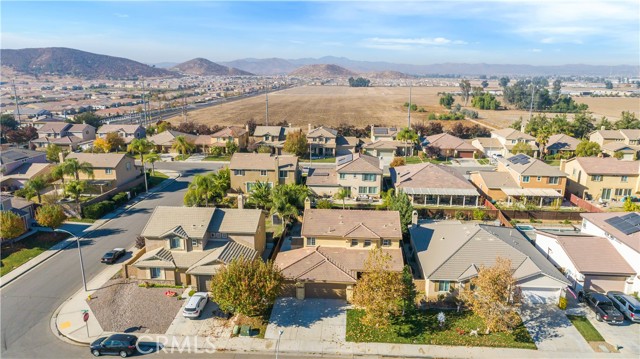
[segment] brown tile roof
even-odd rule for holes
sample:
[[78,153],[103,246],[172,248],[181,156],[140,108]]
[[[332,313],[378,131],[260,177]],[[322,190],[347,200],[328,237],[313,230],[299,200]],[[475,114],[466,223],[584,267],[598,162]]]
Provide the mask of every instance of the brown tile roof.
[[519,186],[511,176],[511,175],[505,172],[497,172],[480,171],[478,174],[484,182],[489,189],[514,188],[519,188]]
[[173,143],[176,137],[180,136],[184,136],[188,141],[195,142],[197,136],[173,130],[167,130],[155,135],[148,138],[148,140],[156,145],[163,146],[171,146]]
[[543,235],[556,239],[571,261],[582,274],[615,274],[632,275],[636,273],[635,271],[612,245],[608,239],[602,237],[592,236],[562,235],[558,235],[541,230]]
[[71,127],[70,123],[61,122],[63,123],[57,122],[49,122],[44,125],[39,129],[38,130],[39,133],[49,133],[51,132],[60,133]]
[[623,142],[615,141],[614,142],[610,142],[606,143],[602,146],[602,149],[605,150],[613,152],[622,151],[629,153],[634,153],[638,151],[639,147],[634,145],[628,145]]
[[[346,156],[351,156],[352,160],[336,166],[336,171],[339,173],[369,173],[382,174],[382,170],[380,167],[380,160],[376,157],[368,155],[356,153],[357,154],[348,155]],[[338,157],[337,161],[341,159]]]
[[458,189],[467,189],[475,191],[475,187],[458,172],[447,166],[429,163],[418,164],[401,166],[390,169],[391,179],[396,188],[435,188]]
[[237,169],[242,170],[275,170],[276,157],[278,161],[280,170],[294,171],[297,170],[298,162],[298,157],[290,155],[281,155],[277,156],[266,153],[234,153],[231,159],[229,168],[233,170]]
[[221,138],[226,138],[231,137],[236,138],[245,134],[247,131],[245,128],[237,126],[229,126],[211,135],[211,137],[216,138],[223,137]]
[[592,175],[596,174],[603,175],[628,175],[637,176],[639,172],[639,161],[624,161],[611,157],[577,157],[569,161],[577,161],[586,174]]
[[392,140],[376,140],[378,141],[371,142],[364,145],[364,148],[369,149],[398,149],[396,148],[407,146],[403,143],[398,141]]
[[341,210],[337,209],[305,209],[302,227],[302,236],[308,237],[321,236],[325,236],[351,238],[351,235],[358,236],[369,230],[368,238],[384,238],[389,239],[402,237],[399,212],[395,211]]
[[100,134],[105,134],[113,132],[117,132],[121,130],[126,133],[130,133],[130,134],[134,133],[137,129],[141,128],[143,126],[137,125],[133,125],[125,124],[121,125],[113,124],[109,124],[107,125],[103,125],[98,129],[97,133]]
[[492,131],[492,133],[497,135],[506,139],[518,139],[535,140],[535,138],[530,135],[523,133],[522,132],[515,129],[509,128],[505,128],[501,129]]
[[70,159],[74,158],[81,162],[86,162],[90,163],[93,167],[98,168],[115,168],[126,156],[125,154],[107,153],[70,153],[65,159]]
[[473,151],[477,149],[469,143],[455,136],[451,135],[447,133],[443,133],[439,134],[425,137],[428,142],[429,142],[428,146],[437,147],[443,150]]
[[548,176],[565,177],[568,175],[561,171],[556,167],[550,166],[542,161],[523,154],[518,154],[507,158],[499,158],[498,161],[505,165],[508,168],[521,175],[530,176]]
[[311,130],[307,135],[307,138],[313,138],[322,136],[323,137],[333,138],[335,139],[337,135],[337,130],[322,126],[321,126]]
[[74,124],[68,129],[66,130],[69,132],[83,132],[87,129],[91,130],[95,130],[96,129],[92,126],[87,124]]
[[604,221],[608,219],[624,215],[624,213],[616,212],[607,212],[603,213],[581,213],[581,217],[587,220],[607,233],[608,233],[640,254],[640,232],[636,232],[628,235],[615,228],[611,225]]
[[194,141],[194,144],[197,145],[201,146],[206,145],[211,145],[212,143],[212,136],[210,135],[198,135]]
[[618,139],[622,140],[625,138],[619,130],[599,130],[594,133],[599,133],[602,137],[603,139],[608,140],[614,140]]
[[497,138],[477,138],[473,140],[476,142],[483,148],[502,148],[502,144],[500,142]]
[[306,182],[306,186],[337,186],[337,179],[336,170],[329,168],[311,168],[309,171]]

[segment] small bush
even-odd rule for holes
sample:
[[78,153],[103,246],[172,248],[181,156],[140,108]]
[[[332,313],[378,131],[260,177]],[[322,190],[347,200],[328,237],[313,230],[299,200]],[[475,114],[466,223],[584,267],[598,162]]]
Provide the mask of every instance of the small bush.
[[460,211],[456,211],[454,215],[455,219],[460,220],[465,220],[466,218],[466,216],[464,212]]
[[91,219],[98,219],[110,212],[114,210],[116,206],[114,201],[102,201],[88,206],[83,209],[84,217]]
[[122,192],[113,196],[111,200],[118,206],[119,206],[127,202],[128,200],[128,196],[126,192]]
[[474,209],[473,214],[473,219],[476,220],[486,220],[488,217],[487,213],[481,209]]
[[565,297],[561,297],[559,300],[558,307],[563,310],[565,310],[567,306],[567,299]]
[[321,209],[331,209],[332,207],[332,203],[330,200],[326,199],[321,199],[316,202],[316,208]]
[[193,296],[196,292],[196,290],[191,290],[188,294],[189,296]]

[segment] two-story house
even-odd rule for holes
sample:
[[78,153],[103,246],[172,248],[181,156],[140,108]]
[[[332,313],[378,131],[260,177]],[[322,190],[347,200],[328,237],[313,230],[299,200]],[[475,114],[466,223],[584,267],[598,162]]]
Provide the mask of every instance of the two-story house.
[[133,139],[141,139],[146,137],[146,130],[143,126],[139,125],[115,125],[103,125],[98,129],[97,133],[97,137],[105,139],[109,133],[117,133],[119,137],[123,139],[125,144],[129,144]]
[[312,129],[310,123],[306,137],[310,148],[310,155],[313,157],[336,157],[336,141],[338,136],[338,132],[337,130],[322,126]]
[[362,146],[363,152],[368,155],[377,157],[382,161],[384,165],[388,166],[396,155],[403,155],[405,151],[409,150],[411,152],[413,147],[409,146],[401,141],[397,141],[396,138],[400,128],[394,127],[378,127],[371,125],[370,143],[368,142]]
[[177,151],[173,148],[176,138],[182,136],[189,142],[195,145],[195,143],[197,136],[190,134],[177,131],[173,130],[167,130],[149,137],[148,141],[155,145],[155,151],[158,152],[170,153],[174,153]]
[[201,150],[204,153],[211,153],[211,148],[220,148],[224,154],[227,152],[227,143],[235,143],[238,149],[242,151],[246,149],[249,141],[249,133],[247,129],[239,126],[229,126],[213,134],[197,136],[195,143]]
[[192,285],[199,291],[209,291],[211,278],[223,267],[238,257],[250,260],[261,257],[266,245],[265,216],[261,210],[253,209],[224,209],[208,207],[182,207],[158,206],[153,212],[141,234],[145,241],[144,253],[133,263],[126,266],[127,277],[174,285]]
[[48,163],[45,152],[35,151],[17,148],[10,148],[5,150],[0,151],[0,169],[2,174],[0,181],[3,191],[8,191],[18,189],[23,187],[25,182],[36,176],[42,176],[49,173],[53,165]]
[[284,295],[296,297],[300,299],[317,297],[322,298],[338,298],[351,300],[354,286],[361,273],[365,270],[365,263],[372,248],[381,248],[384,253],[390,256],[390,270],[400,272],[403,268],[402,251],[400,245],[402,235],[399,212],[391,211],[339,210],[329,209],[305,209],[301,237],[293,240],[290,250],[283,250],[276,255],[275,264],[281,269],[288,285]]
[[560,169],[568,175],[568,181],[567,190],[571,193],[584,199],[603,201],[608,201],[612,199],[621,200],[625,197],[635,195],[640,191],[640,162],[636,161],[626,161],[618,160],[612,157],[579,157],[566,161],[561,161]]
[[[110,190],[131,182],[141,175],[141,171],[140,167],[135,166],[135,160],[125,154],[109,153],[71,153],[64,159],[75,159],[81,163],[86,162],[92,165],[93,169],[93,176],[89,176],[81,172],[79,175],[79,180],[86,180],[99,186],[102,191]],[[74,175],[67,175],[64,177],[68,180],[75,179]]]
[[590,134],[589,140],[599,144],[603,151],[605,153],[611,156],[618,156],[624,160],[635,160],[640,149],[640,130],[635,129],[613,130],[607,130],[601,129]]
[[320,196],[333,196],[342,188],[347,189],[350,198],[380,198],[383,173],[380,160],[376,157],[358,153],[356,154],[350,154],[336,158],[336,163],[335,168],[314,168],[310,169],[307,179],[306,186]]
[[565,134],[555,134],[550,136],[547,143],[545,148],[545,152],[551,155],[562,154],[568,157],[573,156],[578,145],[581,141],[575,138]]
[[93,126],[85,124],[76,124],[68,123],[50,122],[38,129],[38,138],[30,142],[35,145],[37,149],[44,150],[51,144],[55,144],[65,150],[72,151],[81,148],[90,148],[94,139],[96,138],[96,130]]
[[283,184],[295,184],[299,182],[300,174],[298,163],[298,157],[289,155],[274,155],[266,153],[235,153],[231,159],[229,167],[231,174],[231,189],[245,193],[249,193],[256,182],[265,182],[272,186]]
[[398,127],[376,127],[375,125],[371,125],[371,142],[375,142],[379,140],[386,140],[391,141],[396,140],[397,135],[400,130]]
[[499,201],[506,201],[509,206],[516,201],[525,204],[530,203],[541,206],[548,205],[561,199],[565,192],[567,175],[557,168],[547,164],[542,161],[523,154],[519,154],[508,158],[498,158],[497,172],[471,172],[470,177],[471,182],[482,192],[491,199]]
[[287,134],[294,132],[301,131],[301,129],[297,127],[285,126],[256,126],[253,137],[258,146],[266,146],[272,148],[275,154],[282,154],[282,150]]
[[22,220],[24,224],[24,228],[25,232],[30,229],[35,217],[35,210],[34,203],[26,199],[9,194],[5,193],[0,193],[0,211],[10,211],[19,216]]
[[495,138],[499,141],[503,148],[502,155],[506,156],[511,153],[514,147],[519,143],[525,143],[529,146],[535,157],[536,157],[539,149],[536,143],[536,139],[529,135],[512,128],[503,128],[505,129],[495,130],[491,132],[491,138]]

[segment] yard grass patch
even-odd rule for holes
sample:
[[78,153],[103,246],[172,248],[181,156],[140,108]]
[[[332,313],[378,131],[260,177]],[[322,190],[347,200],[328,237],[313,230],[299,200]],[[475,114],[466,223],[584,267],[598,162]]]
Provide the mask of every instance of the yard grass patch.
[[[511,333],[496,333],[484,334],[484,323],[482,319],[469,311],[458,313],[449,311],[445,312],[446,319],[444,328],[439,327],[437,316],[440,311],[435,310],[421,311],[416,312],[412,317],[404,320],[399,319],[394,321],[390,327],[382,329],[368,327],[361,324],[361,319],[364,314],[364,310],[352,309],[347,311],[347,317],[346,340],[353,342],[369,342],[415,344],[466,346],[501,347],[508,348],[537,349],[526,328],[522,323]],[[469,331],[479,329],[479,336],[471,336]]]
[[96,221],[95,219],[83,218],[77,218],[71,217],[73,218],[69,218],[66,222],[70,222],[83,223],[92,224]]
[[483,158],[481,159],[477,159],[477,162],[481,165],[486,165],[490,164],[490,161],[487,159]]
[[3,246],[1,256],[0,256],[2,265],[0,269],[0,276],[3,276],[23,264],[47,250],[62,240],[67,238],[70,236],[66,233],[54,232],[37,232],[13,244],[13,246],[8,245]]
[[207,156],[201,160],[204,161],[222,161],[229,162],[231,158],[231,156],[227,155],[218,156],[214,156],[210,155],[211,156]]
[[[312,159],[311,162],[314,163],[335,163],[336,159],[335,157],[325,157],[327,158],[317,159]],[[301,161],[302,164],[310,162],[309,161],[308,157],[307,159]]]
[[590,322],[587,318],[583,316],[567,315],[568,318],[584,338],[588,342],[604,342],[605,340],[597,330]]
[[149,187],[153,187],[164,181],[165,179],[169,178],[168,175],[158,171],[155,171],[155,174],[148,177],[148,183]]

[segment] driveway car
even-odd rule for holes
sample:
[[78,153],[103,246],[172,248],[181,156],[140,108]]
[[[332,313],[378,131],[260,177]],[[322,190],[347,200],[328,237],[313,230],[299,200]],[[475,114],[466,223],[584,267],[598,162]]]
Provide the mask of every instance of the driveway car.
[[624,320],[624,316],[614,307],[613,302],[605,295],[600,293],[590,292],[585,295],[585,301],[593,310],[596,316],[596,321],[604,321],[610,324],[622,324]]
[[208,301],[208,294],[205,292],[197,292],[191,297],[185,306],[183,310],[183,316],[187,318],[198,318],[201,314]]
[[127,252],[124,248],[114,248],[114,249],[104,254],[100,261],[103,263],[112,264],[114,263]]
[[640,323],[640,301],[634,297],[617,291],[611,291],[607,292],[607,296],[613,303],[616,308],[626,317],[633,322]]
[[96,357],[104,354],[111,355],[118,355],[124,358],[133,354],[137,351],[136,344],[138,339],[135,335],[119,334],[115,334],[108,337],[102,337],[91,343],[90,348],[91,353]]

